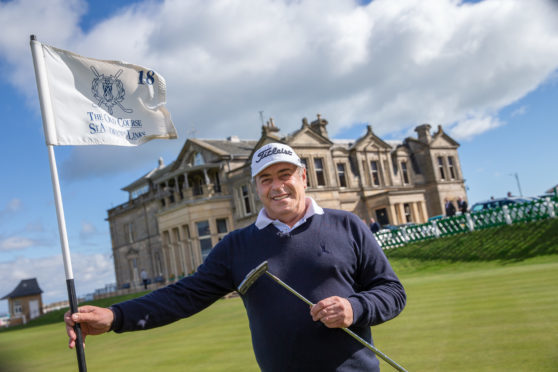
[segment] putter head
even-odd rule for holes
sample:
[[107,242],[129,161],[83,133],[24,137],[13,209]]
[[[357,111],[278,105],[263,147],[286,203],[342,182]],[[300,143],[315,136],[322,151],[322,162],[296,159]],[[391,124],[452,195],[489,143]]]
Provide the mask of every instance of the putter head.
[[238,287],[237,291],[243,296],[247,291],[254,283],[257,279],[267,271],[268,267],[268,261],[264,261],[248,273]]

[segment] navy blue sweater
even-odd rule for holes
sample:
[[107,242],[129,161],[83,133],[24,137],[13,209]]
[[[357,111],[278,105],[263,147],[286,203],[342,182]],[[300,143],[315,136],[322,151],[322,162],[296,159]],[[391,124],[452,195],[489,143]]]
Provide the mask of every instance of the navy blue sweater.
[[[195,274],[140,298],[114,305],[116,317],[113,327],[116,332],[146,329],[161,326],[197,313],[237,287],[248,272],[265,260],[269,262],[270,271],[314,303],[329,296],[347,297],[353,308],[354,322],[350,329],[372,344],[370,326],[382,323],[398,315],[405,305],[406,297],[404,290],[368,227],[352,213],[324,208],[324,214],[311,216],[306,223],[291,232],[289,236],[281,236],[272,224],[260,231],[254,224],[230,233],[216,245]],[[257,280],[242,298],[248,315],[255,356],[262,371],[379,371],[379,364],[374,354],[340,329],[330,329],[312,319],[307,305],[264,274]]]

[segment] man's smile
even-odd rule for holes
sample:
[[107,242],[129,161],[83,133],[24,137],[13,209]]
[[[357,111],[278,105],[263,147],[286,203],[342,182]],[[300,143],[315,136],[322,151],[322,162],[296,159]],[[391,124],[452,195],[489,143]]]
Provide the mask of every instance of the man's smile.
[[277,201],[282,200],[289,197],[291,195],[289,194],[280,194],[282,195],[272,196],[271,198],[272,200]]

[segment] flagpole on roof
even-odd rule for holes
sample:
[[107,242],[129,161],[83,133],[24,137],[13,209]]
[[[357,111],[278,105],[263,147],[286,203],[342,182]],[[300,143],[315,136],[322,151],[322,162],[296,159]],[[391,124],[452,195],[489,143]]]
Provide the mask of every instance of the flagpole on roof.
[[[43,127],[46,140],[49,158],[52,183],[58,223],[66,280],[70,309],[72,313],[78,312],[78,306],[67,234],[66,225],[57,169],[55,155],[53,145],[49,144],[54,142],[54,116],[48,86],[48,82],[44,60],[43,51],[41,45],[36,39],[35,35],[30,35],[30,42],[36,79],[43,123]],[[80,372],[84,372],[87,370],[86,365],[82,334],[80,325],[77,322],[74,328],[77,337],[76,344],[76,351],[79,369]]]

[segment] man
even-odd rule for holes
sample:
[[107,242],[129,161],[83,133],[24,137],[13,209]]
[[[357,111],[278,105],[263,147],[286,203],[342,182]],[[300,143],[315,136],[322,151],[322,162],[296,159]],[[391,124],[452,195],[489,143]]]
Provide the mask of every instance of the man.
[[266,276],[260,277],[242,297],[248,316],[256,359],[262,371],[301,371],[324,370],[351,371],[360,370],[379,371],[379,363],[374,354],[343,332],[337,332],[329,328],[349,327],[368,342],[372,342],[370,326],[387,321],[400,313],[406,302],[405,292],[370,230],[352,213],[322,208],[312,199],[306,196],[306,171],[293,149],[283,144],[270,143],[257,150],[252,159],[252,174],[259,197],[264,206],[254,223],[247,227],[231,232],[215,246],[195,274],[140,298],[117,304],[107,309],[88,306],[82,306],[77,314],[66,313],[65,318],[70,348],[75,346],[74,322],[80,322],[84,335],[100,334],[112,330],[119,332],[152,328],[170,323],[197,313],[237,287],[248,273],[264,260],[268,261],[270,271],[316,304],[308,311],[307,305]]
[[458,207],[462,214],[466,214],[468,210],[468,203],[461,197],[459,197],[458,200]]
[[145,269],[142,269],[140,276],[142,280],[144,287],[145,290],[147,290],[148,286],[148,275]]
[[381,228],[380,224],[373,218],[370,218],[370,228],[372,233],[377,233]]
[[447,217],[451,217],[455,215],[456,211],[456,209],[453,203],[447,198],[445,198],[445,207],[446,215]]

